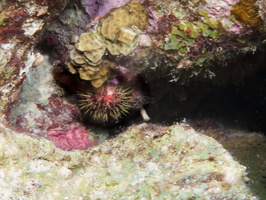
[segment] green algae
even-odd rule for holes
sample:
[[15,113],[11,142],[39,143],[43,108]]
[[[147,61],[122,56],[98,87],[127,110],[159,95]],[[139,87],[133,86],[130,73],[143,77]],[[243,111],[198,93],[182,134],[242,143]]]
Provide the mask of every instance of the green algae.
[[6,25],[4,21],[4,20],[8,18],[9,17],[3,16],[1,17],[0,18],[0,26],[5,26]]
[[201,57],[193,59],[192,63],[193,61],[193,65],[194,63],[197,67],[198,66],[202,67],[203,66],[209,62],[214,60],[214,55],[212,54],[203,54]]
[[248,41],[246,39],[242,38],[236,38],[237,41],[243,44],[244,44]]
[[171,50],[175,49],[178,50],[182,50],[184,51],[182,47],[187,47],[185,48],[192,46],[198,37],[209,37],[216,40],[219,39],[220,36],[223,30],[222,23],[209,15],[208,11],[204,10],[200,10],[198,14],[202,16],[205,18],[201,21],[202,20],[195,21],[191,21],[184,19],[182,19],[184,16],[178,12],[179,13],[175,12],[175,16],[177,16],[180,20],[178,27],[174,26],[172,27],[172,31],[168,36],[170,40],[170,41],[165,44],[165,50]]

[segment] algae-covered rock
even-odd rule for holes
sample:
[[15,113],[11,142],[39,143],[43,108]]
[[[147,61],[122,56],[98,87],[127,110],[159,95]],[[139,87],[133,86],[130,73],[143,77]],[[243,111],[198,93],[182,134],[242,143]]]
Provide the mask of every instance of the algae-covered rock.
[[52,143],[45,139],[37,139],[21,134],[15,134],[2,128],[0,135],[1,148],[0,167],[0,195],[3,199],[7,199],[19,197],[29,199],[117,199],[233,199],[258,199],[250,193],[246,182],[246,168],[235,161],[229,153],[216,141],[212,138],[199,133],[186,125],[174,125],[167,128],[152,124],[141,124],[133,126],[117,137],[85,151],[66,152],[54,147]]
[[25,78],[27,73],[30,68],[39,64],[42,56],[35,51],[34,46],[40,39],[46,25],[57,15],[62,12],[68,2],[68,0],[45,1],[45,2],[34,0],[25,0],[21,1],[0,1],[0,32],[1,36],[0,41],[0,59],[1,57],[0,66],[0,112],[2,116],[8,105],[18,98],[19,88]]
[[48,129],[61,128],[67,128],[69,124],[76,123],[80,120],[78,111],[76,107],[65,102],[59,97],[62,96],[62,89],[55,83],[53,75],[53,67],[51,65],[47,56],[44,56],[44,62],[38,66],[30,68],[28,72],[19,94],[19,100],[12,103],[12,105],[9,109],[9,113],[6,117],[10,126],[16,131],[20,133],[25,133],[36,137],[43,137]]
[[265,183],[266,177],[266,159],[265,161],[266,155],[266,139],[263,135],[256,133],[247,133],[243,131],[234,131],[234,134],[230,134],[229,138],[222,142],[223,146],[242,164],[248,168],[248,176],[251,180],[250,186],[253,192],[261,198],[259,199],[266,199],[266,187]]

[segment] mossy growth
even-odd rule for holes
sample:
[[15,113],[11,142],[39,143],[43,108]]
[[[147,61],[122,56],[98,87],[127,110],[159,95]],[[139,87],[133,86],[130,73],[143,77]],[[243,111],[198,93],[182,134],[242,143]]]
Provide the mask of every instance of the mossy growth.
[[6,25],[4,21],[4,20],[8,18],[6,15],[7,13],[6,12],[2,12],[3,10],[3,6],[7,5],[6,4],[6,0],[2,0],[0,3],[0,12],[1,10],[0,17],[0,26],[5,26]]
[[3,9],[2,7],[4,7],[2,6],[6,4],[6,0],[2,0],[0,3],[0,11],[4,10]]
[[165,44],[165,50],[178,50],[182,52],[182,53],[186,53],[186,48],[192,46],[198,37],[207,37],[216,40],[220,37],[221,32],[223,29],[222,24],[214,18],[210,17],[208,11],[203,10],[198,13],[205,19],[202,21],[197,21],[193,22],[183,19],[179,23],[178,27],[172,27],[172,31],[169,35],[169,40],[170,41]]
[[0,26],[5,26],[6,25],[4,21],[4,20],[8,18],[9,17],[4,16],[0,16]]
[[0,85],[2,85],[6,83],[6,80],[9,80],[13,74],[16,68],[14,67],[11,67],[7,68],[0,68]]

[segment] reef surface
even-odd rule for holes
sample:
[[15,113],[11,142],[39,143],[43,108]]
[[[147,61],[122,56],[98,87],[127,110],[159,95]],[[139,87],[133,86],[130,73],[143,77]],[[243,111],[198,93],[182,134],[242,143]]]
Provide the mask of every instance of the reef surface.
[[0,198],[5,199],[15,198],[38,199],[114,199],[195,199],[258,199],[251,193],[247,183],[246,168],[235,161],[228,151],[223,148],[215,139],[197,132],[186,124],[179,124],[167,127],[144,123],[132,126],[117,137],[84,151],[75,151],[69,152],[58,149],[49,141],[43,138],[36,139],[23,134],[18,134],[1,129],[0,136],[1,163],[0,172]]
[[[107,0],[61,0],[49,1],[30,0],[18,1],[13,0],[0,2],[0,128],[0,180],[0,199],[19,197],[29,199],[85,198],[92,199],[192,199],[256,199],[265,197],[265,139],[264,135],[244,133],[239,135],[234,131],[227,131],[216,124],[219,113],[224,115],[220,120],[235,124],[241,120],[244,129],[251,127],[262,132],[266,131],[264,120],[266,116],[265,65],[266,34],[265,0],[195,0],[191,1],[159,0],[125,0],[121,1]],[[157,124],[175,124],[185,118],[191,123],[170,126]],[[202,122],[207,115],[213,117],[214,121]],[[247,178],[246,166],[248,167],[251,180]],[[214,131],[209,129],[214,123]],[[154,123],[143,124],[149,120]],[[254,156],[253,162],[248,161]],[[221,144],[230,151],[225,150]]]

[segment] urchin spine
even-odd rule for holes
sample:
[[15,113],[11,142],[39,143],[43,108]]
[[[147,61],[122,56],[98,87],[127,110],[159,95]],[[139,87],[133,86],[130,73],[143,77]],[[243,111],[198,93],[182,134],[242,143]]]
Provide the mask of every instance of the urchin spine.
[[129,111],[133,106],[132,106],[134,102],[134,98],[132,94],[132,90],[128,88],[125,88],[117,86],[106,86],[97,90],[96,92],[83,94],[80,95],[82,99],[80,101],[80,109],[85,111],[85,114],[89,113],[92,117],[95,120],[104,121],[102,122],[107,122],[111,120],[119,121],[122,117],[128,115]]

